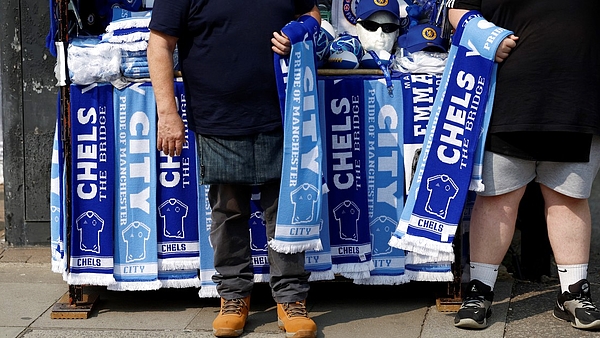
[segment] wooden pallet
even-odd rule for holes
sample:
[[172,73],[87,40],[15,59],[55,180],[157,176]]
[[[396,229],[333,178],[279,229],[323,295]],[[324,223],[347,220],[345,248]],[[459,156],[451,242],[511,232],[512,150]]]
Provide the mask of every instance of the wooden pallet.
[[53,305],[51,315],[51,319],[85,319],[89,318],[92,311],[94,305],[98,299],[98,295],[93,295],[83,294],[82,299],[74,304],[71,304],[70,299],[69,292],[67,292]]

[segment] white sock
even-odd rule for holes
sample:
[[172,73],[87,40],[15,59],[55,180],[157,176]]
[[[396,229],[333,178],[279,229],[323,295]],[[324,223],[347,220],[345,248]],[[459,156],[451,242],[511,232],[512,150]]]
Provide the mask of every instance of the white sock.
[[487,264],[483,263],[471,262],[470,265],[470,279],[472,280],[476,279],[489,286],[493,290],[497,278],[499,265]]
[[494,284],[496,284],[496,279],[498,276],[498,267],[499,265],[471,262],[470,265],[471,280],[476,279],[494,290]]
[[583,279],[587,279],[587,272],[588,264],[577,264],[573,265],[557,265],[558,273],[559,278],[561,286],[561,292],[569,291],[568,287],[571,285],[576,283]]

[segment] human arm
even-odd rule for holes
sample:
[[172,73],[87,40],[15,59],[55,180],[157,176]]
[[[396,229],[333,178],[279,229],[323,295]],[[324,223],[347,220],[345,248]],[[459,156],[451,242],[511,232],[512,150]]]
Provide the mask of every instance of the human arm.
[[[276,53],[280,55],[288,55],[291,50],[291,43],[288,37],[281,32],[273,32],[273,38],[271,38],[272,46],[272,50]],[[311,10],[303,15],[309,15],[316,19],[320,24],[321,20],[320,12],[316,4]]]
[[[496,52],[495,61],[500,63],[504,61],[509,55],[513,48],[515,48],[518,37],[512,34],[511,34],[502,41],[498,47]],[[448,18],[451,25],[456,28],[462,17],[469,10],[462,9],[458,9],[450,8],[448,11]]]
[[178,38],[167,35],[155,30],[151,30],[147,49],[148,63],[152,85],[154,90],[157,108],[158,121],[157,126],[157,150],[161,151],[170,156],[180,155],[185,139],[185,128],[182,120],[178,113],[174,90],[173,59],[173,54]]

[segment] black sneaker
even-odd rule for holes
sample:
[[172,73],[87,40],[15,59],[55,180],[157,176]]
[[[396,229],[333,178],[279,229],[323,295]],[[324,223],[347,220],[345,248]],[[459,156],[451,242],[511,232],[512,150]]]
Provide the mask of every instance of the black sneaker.
[[569,291],[558,295],[553,314],[555,318],[570,322],[573,327],[581,329],[600,329],[600,311],[592,302],[589,282],[585,278],[576,283],[569,286]]
[[487,320],[491,315],[491,306],[493,299],[493,293],[490,286],[486,285],[478,280],[472,280],[467,286],[466,292],[462,304],[455,317],[454,324],[456,327],[473,329],[482,329],[487,327]]

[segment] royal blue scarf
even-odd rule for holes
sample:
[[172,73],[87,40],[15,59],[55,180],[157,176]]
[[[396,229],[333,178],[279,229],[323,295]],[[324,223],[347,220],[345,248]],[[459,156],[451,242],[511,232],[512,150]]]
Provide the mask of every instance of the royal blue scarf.
[[446,67],[434,103],[416,173],[411,184],[406,205],[402,213],[400,222],[390,241],[390,245],[422,255],[432,256],[437,261],[447,261],[453,259],[452,241],[461,217],[470,183],[475,157],[475,150],[482,134],[487,133],[482,128],[486,109],[492,107],[486,103],[493,100],[492,83],[496,65],[494,61],[496,50],[502,40],[513,32],[493,25],[484,19],[479,12],[471,11],[463,16],[454,35]]
[[114,168],[113,88],[108,84],[95,83],[88,86],[71,85],[71,126],[72,130],[71,155],[71,193],[72,199],[70,255],[70,269],[67,282],[71,285],[109,285],[114,283],[113,272],[113,231],[114,183],[115,179]]

